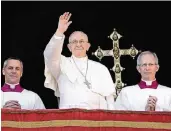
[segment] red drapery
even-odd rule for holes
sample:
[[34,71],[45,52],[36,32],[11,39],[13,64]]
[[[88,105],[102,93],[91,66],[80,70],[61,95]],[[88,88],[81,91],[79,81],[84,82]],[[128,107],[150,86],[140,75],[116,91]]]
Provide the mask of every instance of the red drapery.
[[138,131],[171,131],[171,112],[152,112],[118,111],[96,110],[73,109],[61,110],[25,110],[13,110],[1,109],[1,119],[2,119],[1,123],[2,131]]

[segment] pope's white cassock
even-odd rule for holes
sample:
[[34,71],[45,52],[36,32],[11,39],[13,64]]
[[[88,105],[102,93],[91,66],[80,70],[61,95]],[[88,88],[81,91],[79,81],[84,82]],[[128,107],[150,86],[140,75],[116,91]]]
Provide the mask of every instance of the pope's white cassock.
[[[124,110],[141,111],[145,111],[145,107],[147,103],[147,101],[150,95],[153,96],[157,97],[156,108],[155,106],[155,111],[171,111],[171,88],[158,84],[157,83],[157,87],[155,89],[151,88],[140,88],[139,84],[131,86],[129,86],[122,89],[116,100],[115,105],[115,109],[118,110]],[[150,81],[146,81],[147,86],[148,85],[151,85],[152,82]]]
[[38,109],[45,109],[45,107],[40,97],[35,93],[31,91],[27,90],[23,88],[19,85],[16,86],[16,90],[15,87],[14,89],[15,85],[8,84],[4,84],[4,85],[1,89],[1,108],[3,108],[3,107],[7,101],[14,100],[18,101],[21,106],[21,109],[33,110]]
[[[66,56],[61,55],[62,50],[65,36],[61,37],[54,35],[51,39],[46,48],[44,52],[45,62],[45,87],[49,88],[54,90],[57,97],[60,97],[60,101],[59,108],[61,109],[72,108],[95,109],[108,109],[113,110],[114,108],[114,104],[115,86],[108,70],[105,66],[97,62],[88,59],[88,57],[81,58],[77,58],[73,56],[69,57],[64,57]],[[86,80],[91,84],[88,86],[84,83],[85,81],[85,77],[86,75]]]

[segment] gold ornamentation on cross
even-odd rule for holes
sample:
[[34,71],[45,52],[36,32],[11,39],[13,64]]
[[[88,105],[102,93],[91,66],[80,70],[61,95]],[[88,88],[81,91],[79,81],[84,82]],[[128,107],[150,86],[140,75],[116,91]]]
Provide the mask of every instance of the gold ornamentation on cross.
[[[132,47],[129,49],[120,49],[119,46],[119,39],[122,37],[116,30],[115,28],[114,31],[110,34],[112,35],[108,36],[113,42],[113,49],[109,50],[102,50],[99,45],[98,48],[95,52],[91,53],[94,55],[101,61],[101,59],[105,56],[112,56],[114,59],[114,65],[112,69],[109,69],[113,71],[114,71],[115,75],[116,94],[117,96],[121,90],[126,84],[122,82],[121,73],[125,68],[121,67],[120,61],[120,57],[123,55],[129,55],[134,58],[139,52],[140,52],[142,51],[138,51],[132,44]],[[117,97],[116,95],[115,98]]]

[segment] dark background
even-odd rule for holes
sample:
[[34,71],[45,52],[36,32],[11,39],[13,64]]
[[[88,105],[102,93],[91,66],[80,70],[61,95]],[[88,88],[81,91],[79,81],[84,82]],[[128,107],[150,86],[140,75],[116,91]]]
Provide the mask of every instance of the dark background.
[[[170,54],[171,52],[170,47],[171,41],[170,37],[171,29],[171,22],[170,18],[171,14],[171,2],[150,2],[146,1],[142,2],[122,2],[111,1],[105,2],[100,1],[98,2],[82,2],[74,1],[76,2],[66,1],[62,2],[56,1],[47,2],[43,1],[33,2],[34,1],[26,2],[8,2],[3,1],[1,4],[1,59],[1,67],[5,59],[12,56],[18,57],[24,62],[24,73],[20,84],[25,88],[36,92],[42,99],[47,109],[48,108],[57,108],[57,101],[53,91],[44,87],[44,61],[43,52],[45,47],[56,30],[58,23],[58,19],[60,15],[67,11],[71,12],[72,14],[71,20],[73,21],[68,30],[65,34],[66,36],[63,54],[66,56],[71,56],[66,45],[68,41],[68,35],[75,30],[81,30],[88,34],[90,43],[92,45],[88,53],[90,59],[98,61],[97,57],[91,55],[97,48],[100,45],[102,49],[112,49],[112,40],[106,37],[113,33],[113,28],[116,28],[119,33],[123,36],[120,40],[120,49],[130,48],[132,44],[139,50],[143,51],[148,50],[155,52],[158,56],[160,65],[160,69],[156,76],[160,84],[162,84],[171,87],[170,72],[171,74],[170,65]],[[133,60],[130,56],[121,56],[121,66],[127,69],[122,72],[122,81],[128,85],[136,84],[140,80],[140,76],[136,70],[136,59]],[[106,57],[102,59],[101,63],[107,66],[109,69],[113,67],[113,57]],[[114,81],[114,73],[110,71]],[[4,78],[2,75],[2,86],[4,82]]]

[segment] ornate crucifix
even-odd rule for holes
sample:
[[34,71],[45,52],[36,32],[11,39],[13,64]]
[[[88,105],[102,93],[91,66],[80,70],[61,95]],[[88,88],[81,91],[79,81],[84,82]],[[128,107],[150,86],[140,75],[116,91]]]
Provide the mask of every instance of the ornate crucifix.
[[[121,76],[121,72],[126,68],[121,67],[120,61],[120,57],[123,55],[129,55],[134,58],[140,51],[139,51],[132,45],[133,46],[129,49],[120,49],[119,46],[119,40],[122,36],[114,29],[114,30],[109,37],[113,40],[113,49],[109,50],[102,50],[99,45],[98,48],[94,53],[91,54],[95,55],[100,61],[104,56],[113,56],[114,58],[114,65],[112,69],[110,70],[113,70],[115,74],[115,78],[116,92],[116,96],[117,94],[118,95],[121,90],[126,84],[122,82]],[[117,96],[115,98],[116,99]]]

